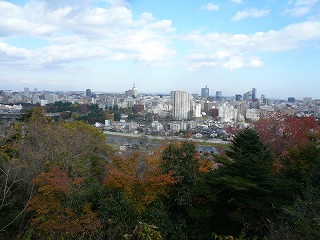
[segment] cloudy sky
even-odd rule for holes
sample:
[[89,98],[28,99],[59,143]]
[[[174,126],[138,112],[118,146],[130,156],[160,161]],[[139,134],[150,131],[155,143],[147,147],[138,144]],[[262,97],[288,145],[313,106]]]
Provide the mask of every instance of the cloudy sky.
[[39,90],[83,90],[90,88],[94,91],[123,92],[136,84],[140,92],[168,92],[172,90],[184,90],[194,93],[200,93],[200,89],[206,85],[210,88],[210,95],[219,89],[225,97],[243,93],[254,87],[258,89],[258,96],[264,94],[269,98],[306,97],[320,98],[320,0],[223,0],[210,1],[196,0],[163,0],[159,1],[145,0],[18,0],[8,1],[0,0],[0,89],[8,89],[22,91],[24,87],[35,88]]

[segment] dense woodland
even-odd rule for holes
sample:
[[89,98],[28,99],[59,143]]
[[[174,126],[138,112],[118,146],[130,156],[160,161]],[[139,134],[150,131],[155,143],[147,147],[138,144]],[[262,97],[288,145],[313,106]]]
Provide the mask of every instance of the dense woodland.
[[193,142],[169,142],[160,149],[153,149],[147,152],[135,152],[125,155],[120,155],[107,145],[103,134],[89,125],[80,121],[69,122],[55,121],[45,116],[40,108],[34,108],[20,122],[14,123],[1,122],[0,158],[0,239],[176,239],[318,239],[320,235],[320,163],[319,126],[313,117],[296,118],[282,115],[264,116],[249,129],[234,130],[234,138],[229,147],[222,155],[198,154]]

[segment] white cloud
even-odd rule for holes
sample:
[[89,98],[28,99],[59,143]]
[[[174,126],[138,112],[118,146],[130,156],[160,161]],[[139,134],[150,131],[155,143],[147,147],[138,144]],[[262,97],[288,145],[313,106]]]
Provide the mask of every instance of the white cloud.
[[295,49],[301,47],[305,43],[311,41],[320,40],[320,21],[307,21],[305,22],[297,23],[289,25],[279,30],[272,30],[264,32],[257,32],[253,34],[241,34],[215,33],[201,34],[196,32],[187,35],[182,39],[192,42],[197,46],[202,48],[215,50],[228,49],[235,49],[240,51],[253,52],[280,52]]
[[191,69],[194,71],[206,66],[221,66],[228,69],[233,70],[246,67],[259,67],[263,66],[262,60],[255,56],[260,53],[281,52],[289,51],[303,47],[307,44],[312,45],[313,42],[320,40],[320,21],[306,21],[289,25],[279,30],[272,30],[265,32],[257,32],[253,34],[242,34],[214,33],[202,34],[197,32],[186,35],[183,40],[193,43],[195,47],[193,51],[197,54],[190,54],[189,59],[191,63]]
[[209,3],[207,4],[202,6],[201,9],[202,10],[213,11],[217,11],[221,8],[219,6],[213,3]]
[[1,18],[0,25],[0,36],[4,37],[14,35],[26,34],[31,35],[46,35],[51,33],[57,30],[56,26],[52,24],[48,24],[45,22],[41,22],[40,18],[36,21],[32,21],[32,13],[28,9],[24,9],[17,6],[11,3],[4,1],[0,1],[0,14]]
[[172,28],[172,21],[170,20],[162,20],[157,22],[146,24],[144,28],[149,30],[153,30],[160,31],[164,33],[169,32],[173,32],[174,30],[174,28]]
[[149,12],[143,12],[141,15],[141,19],[145,21],[150,21],[154,20],[153,14]]
[[249,65],[250,66],[255,68],[262,67],[263,66],[263,62],[258,58],[254,58],[250,60]]
[[315,12],[318,10],[320,10],[315,6],[320,4],[320,0],[298,0],[295,2],[289,2],[289,6],[283,11],[283,14],[289,14],[290,16],[297,17],[302,17],[314,11]]
[[0,1],[0,16],[4,17],[0,23],[0,37],[9,38],[14,35],[22,38],[33,36],[45,40],[49,45],[30,50],[16,47],[0,42],[0,63],[13,64],[18,62],[27,66],[35,66],[39,67],[53,65],[58,66],[66,63],[90,60],[130,60],[143,63],[167,64],[175,55],[175,51],[169,47],[171,43],[169,36],[175,32],[171,20],[156,20],[151,13],[142,13],[140,19],[135,20],[131,10],[127,7],[129,2],[120,0],[108,0],[109,7],[96,7],[91,4],[91,0],[81,0],[77,1],[67,0],[34,0],[21,7],[5,1]]
[[238,11],[232,18],[233,21],[238,21],[249,17],[258,18],[267,16],[270,12],[270,10],[268,9],[260,10],[252,8],[248,9],[247,9],[240,11]]
[[30,56],[31,54],[31,52],[25,49],[12,46],[9,45],[3,42],[0,42],[0,60],[2,64],[10,63],[14,58],[14,61],[20,61]]
[[243,68],[256,68],[264,66],[262,62],[259,58],[254,57],[250,58],[244,57],[246,56],[237,55],[229,51],[219,51],[209,54],[195,54],[189,55],[188,59],[191,62],[189,66],[188,71],[199,71],[203,69],[215,67],[222,67],[228,70],[232,71]]

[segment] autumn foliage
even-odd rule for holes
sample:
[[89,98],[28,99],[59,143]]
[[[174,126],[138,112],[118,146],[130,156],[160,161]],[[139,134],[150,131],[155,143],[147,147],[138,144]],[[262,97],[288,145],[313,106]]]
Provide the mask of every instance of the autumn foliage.
[[210,153],[198,153],[196,143],[189,141],[172,141],[157,150],[148,147],[147,152],[129,151],[119,154],[106,144],[105,136],[95,128],[82,122],[55,122],[44,116],[42,109],[36,109],[26,117],[22,127],[3,137],[0,142],[0,239],[110,239],[150,239],[161,238],[174,240],[187,239],[210,239],[214,237],[238,239],[298,239],[320,239],[319,221],[320,217],[320,166],[319,129],[314,117],[293,117],[280,114],[266,115],[246,129],[234,134],[234,138],[221,156]]
[[261,138],[269,147],[276,158],[285,156],[288,150],[301,146],[309,141],[312,134],[318,134],[319,132],[318,124],[316,120],[313,116],[309,117],[303,117],[289,116],[279,113],[275,113],[271,114],[266,114],[261,117],[259,121],[253,123],[254,129],[259,132]]
[[106,177],[103,182],[105,187],[112,187],[122,189],[129,200],[137,211],[143,211],[151,203],[161,196],[166,196],[170,185],[174,184],[178,181],[173,176],[173,172],[163,173],[160,167],[161,159],[159,153],[145,154],[136,152],[132,155],[127,157],[115,156],[112,158],[112,162],[108,167],[106,173]]
[[91,208],[91,203],[85,203],[82,207],[81,213],[76,213],[70,208],[64,206],[64,203],[67,202],[73,187],[79,183],[79,178],[74,181],[68,177],[67,173],[59,168],[55,167],[46,172],[40,173],[33,181],[38,188],[37,194],[31,199],[28,210],[33,212],[34,216],[32,220],[32,225],[37,231],[38,237],[46,239],[49,236],[54,238],[83,236],[97,231],[102,227],[98,217],[98,214],[93,212]]

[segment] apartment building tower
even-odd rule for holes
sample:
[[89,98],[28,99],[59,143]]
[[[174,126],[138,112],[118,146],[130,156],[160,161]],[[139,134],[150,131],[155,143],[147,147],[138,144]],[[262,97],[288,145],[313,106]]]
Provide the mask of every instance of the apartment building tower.
[[173,102],[173,118],[177,120],[186,120],[191,119],[192,115],[192,106],[191,102],[192,102],[191,96],[188,92],[182,91],[172,91],[171,94],[171,98]]

